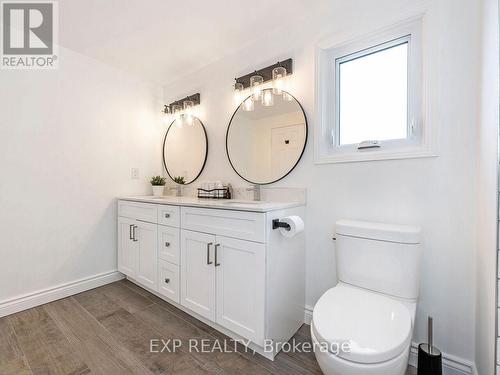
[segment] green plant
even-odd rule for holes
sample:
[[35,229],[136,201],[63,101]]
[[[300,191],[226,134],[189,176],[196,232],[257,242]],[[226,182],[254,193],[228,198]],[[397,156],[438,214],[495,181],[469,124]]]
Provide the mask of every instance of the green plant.
[[152,177],[150,182],[152,186],[164,186],[166,183],[166,178],[164,177],[159,176],[155,176],[153,177]]
[[176,177],[174,177],[174,182],[176,182],[178,184],[183,184],[181,185],[185,184],[185,182],[184,177],[180,176]]

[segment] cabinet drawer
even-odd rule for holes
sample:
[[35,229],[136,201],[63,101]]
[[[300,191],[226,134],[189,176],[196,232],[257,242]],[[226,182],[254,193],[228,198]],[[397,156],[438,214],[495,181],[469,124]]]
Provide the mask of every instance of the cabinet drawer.
[[179,266],[170,263],[160,259],[159,264],[159,269],[158,292],[163,296],[179,304],[180,299],[179,288]]
[[135,202],[131,201],[118,201],[118,216],[130,218],[148,222],[153,223],[157,223],[157,209],[156,205],[152,204]]
[[158,205],[158,211],[157,209],[158,217],[158,223],[164,225],[175,227],[180,227],[180,206],[162,205]]
[[187,229],[195,231],[208,233],[259,242],[265,242],[266,231],[265,226],[265,213],[261,213],[201,208],[181,207],[181,219],[183,229]]
[[159,225],[158,228],[158,238],[159,258],[161,259],[177,265],[179,264],[180,256],[180,229],[178,228],[163,226]]

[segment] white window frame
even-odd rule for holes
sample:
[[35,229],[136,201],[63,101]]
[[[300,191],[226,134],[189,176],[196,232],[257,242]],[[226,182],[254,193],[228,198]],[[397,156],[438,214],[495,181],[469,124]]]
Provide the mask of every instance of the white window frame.
[[[422,17],[415,18],[362,37],[348,40],[327,41],[319,44],[316,51],[316,115],[315,138],[315,163],[329,163],[396,159],[437,156],[434,152],[434,138],[429,125],[424,122],[424,114],[423,89],[424,85],[422,43]],[[340,130],[339,125],[339,108],[338,87],[337,83],[340,63],[347,61],[395,46],[408,41],[408,138],[395,140],[380,141],[378,148],[358,149],[358,144],[350,145],[339,145]]]

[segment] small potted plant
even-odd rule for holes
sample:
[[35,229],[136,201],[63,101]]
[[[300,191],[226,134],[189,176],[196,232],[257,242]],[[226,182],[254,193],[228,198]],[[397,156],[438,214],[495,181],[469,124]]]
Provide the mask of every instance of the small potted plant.
[[176,182],[178,184],[183,185],[185,184],[185,180],[184,177],[180,176],[176,177],[174,177],[174,182]]
[[150,182],[152,186],[154,196],[162,196],[164,191],[164,187],[166,183],[166,179],[163,177],[159,176],[156,176],[152,177]]

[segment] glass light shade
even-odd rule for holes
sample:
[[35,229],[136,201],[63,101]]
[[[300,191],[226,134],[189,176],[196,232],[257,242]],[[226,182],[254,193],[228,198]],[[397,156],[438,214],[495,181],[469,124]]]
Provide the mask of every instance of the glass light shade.
[[277,95],[281,95],[286,85],[286,80],[287,72],[285,68],[280,66],[275,68],[272,71],[273,89],[273,93]]
[[255,102],[261,99],[262,91],[263,77],[259,75],[255,75],[250,77],[250,85],[252,92],[252,98]]
[[165,105],[163,111],[162,109],[162,114],[163,114],[162,118],[164,122],[165,123],[169,123],[171,119],[171,110],[169,106]]
[[185,100],[184,102],[183,100],[183,105],[184,113],[187,114],[193,114],[193,112],[194,102],[190,100]]
[[182,107],[180,105],[176,104],[175,104],[171,106],[171,112],[174,118],[176,119],[180,119],[181,114],[182,110]]
[[246,111],[253,111],[254,109],[254,102],[252,98],[253,97],[248,97],[241,105],[243,110]]
[[234,101],[236,105],[238,105],[242,102],[244,98],[243,94],[244,88],[242,83],[238,82],[236,82],[234,86]]
[[175,104],[171,106],[171,110],[173,118],[174,121],[177,126],[180,127],[182,126],[181,116],[182,112],[182,107],[179,105]]
[[185,100],[183,103],[184,110],[183,113],[183,121],[188,125],[192,125],[193,123],[193,112],[194,102],[190,100]]
[[283,100],[290,102],[295,100],[294,99],[292,95],[287,92],[283,92]]
[[268,90],[264,90],[262,94],[262,104],[267,107],[275,105],[274,104],[274,98],[273,91],[270,89],[266,89]]

